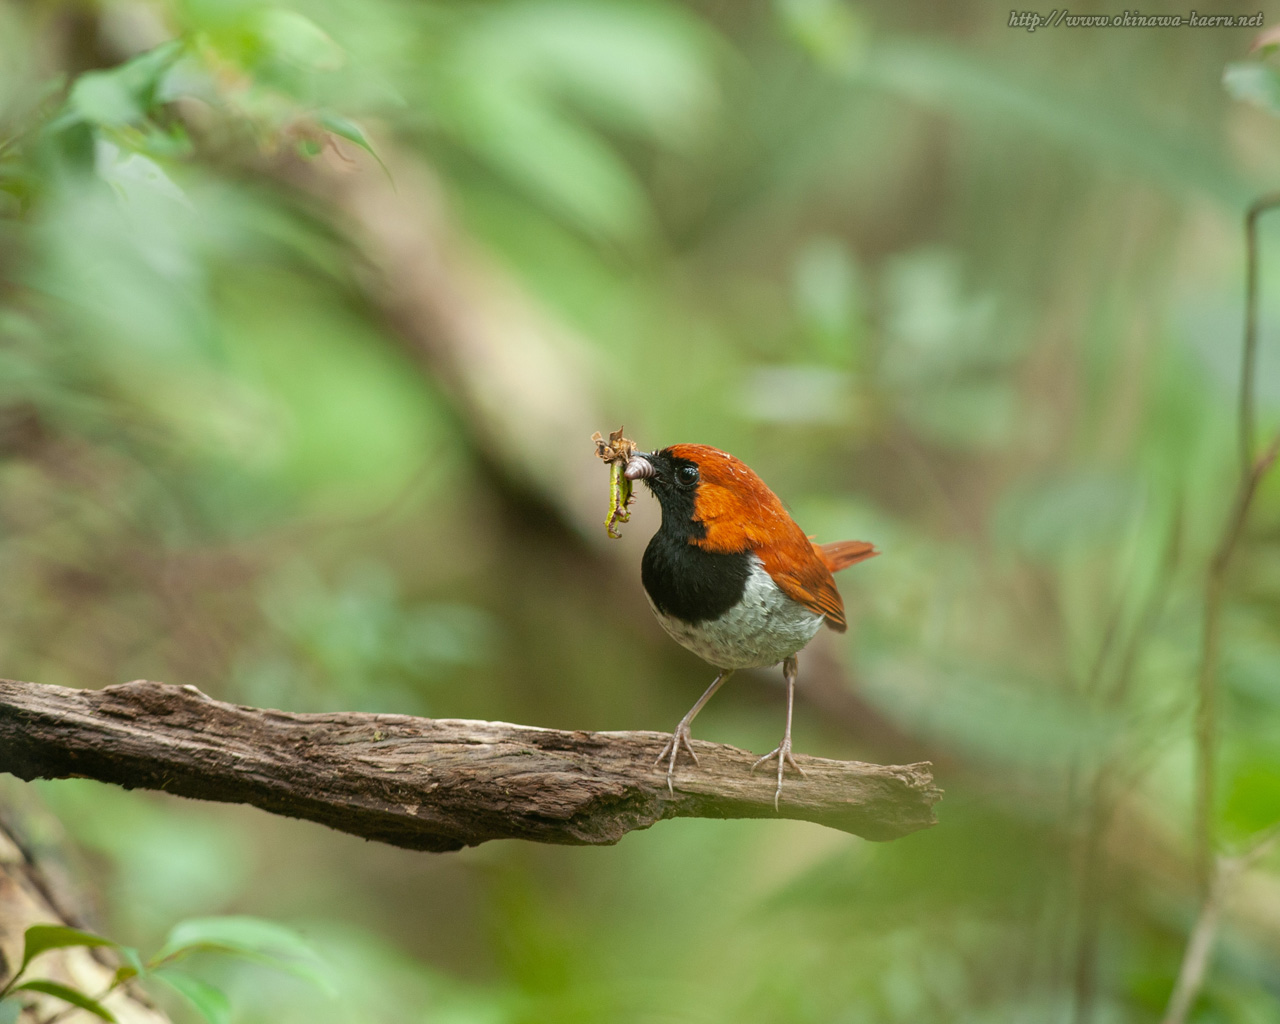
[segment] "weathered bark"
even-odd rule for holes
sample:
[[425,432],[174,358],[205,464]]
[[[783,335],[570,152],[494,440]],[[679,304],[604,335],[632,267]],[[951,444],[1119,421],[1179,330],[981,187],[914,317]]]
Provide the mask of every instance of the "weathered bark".
[[789,773],[776,813],[772,772],[750,773],[753,755],[729,746],[694,740],[701,766],[682,763],[671,795],[664,772],[652,763],[667,737],[653,732],[569,732],[500,723],[358,713],[300,714],[238,706],[214,700],[193,688],[138,681],[93,692],[0,679],[0,770],[24,779],[80,776],[133,788],[157,789],[193,798],[250,804],[274,813],[311,820],[366,838],[412,849],[448,851],[502,837],[565,844],[607,844],[667,817],[785,817],[812,821],[876,840],[894,839],[934,824],[933,804],[940,798],[927,763],[889,766],[798,756],[805,778]]

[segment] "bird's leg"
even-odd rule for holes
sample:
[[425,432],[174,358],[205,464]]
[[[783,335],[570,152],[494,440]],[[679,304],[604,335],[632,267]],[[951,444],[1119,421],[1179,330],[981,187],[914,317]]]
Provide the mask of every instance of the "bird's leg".
[[752,772],[761,764],[776,756],[778,760],[777,781],[777,788],[775,792],[775,810],[779,810],[779,801],[782,788],[785,767],[788,763],[804,777],[805,772],[796,762],[791,752],[791,726],[795,685],[798,673],[798,658],[794,655],[784,660],[783,670],[787,685],[787,710],[784,736],[779,746],[768,754],[758,759],[752,766]]
[[679,723],[668,742],[653,764],[658,765],[669,756],[667,779],[669,791],[674,795],[673,776],[679,752],[682,745],[693,759],[694,763],[698,765],[698,759],[691,745],[690,726],[694,718],[731,674],[733,670],[725,669],[720,672],[713,682]]

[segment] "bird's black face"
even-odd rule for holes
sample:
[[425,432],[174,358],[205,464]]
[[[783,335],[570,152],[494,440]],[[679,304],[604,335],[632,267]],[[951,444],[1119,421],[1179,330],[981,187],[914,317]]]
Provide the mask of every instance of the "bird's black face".
[[628,478],[642,480],[659,501],[662,508],[664,529],[675,529],[687,535],[703,536],[704,531],[700,523],[694,521],[695,502],[700,476],[698,464],[690,460],[672,455],[667,448],[653,453],[633,455],[625,471]]
[[695,519],[701,475],[699,464],[665,449],[653,453],[632,455],[624,473],[630,480],[643,480],[662,505],[662,524],[647,546],[641,564],[641,582],[658,612],[690,624],[717,619],[741,602],[752,567],[750,551],[728,553],[707,551],[698,545],[708,534],[703,521]]

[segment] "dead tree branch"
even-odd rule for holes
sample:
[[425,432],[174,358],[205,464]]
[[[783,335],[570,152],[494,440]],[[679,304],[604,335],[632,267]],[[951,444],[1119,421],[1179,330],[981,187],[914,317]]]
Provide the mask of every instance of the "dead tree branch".
[[665,773],[652,765],[667,736],[651,732],[570,732],[501,723],[359,713],[301,714],[239,706],[214,700],[194,688],[142,681],[91,691],[0,680],[0,770],[24,779],[80,776],[132,788],[148,788],[199,799],[250,804],[270,812],[314,821],[362,837],[412,849],[449,851],[500,837],[559,844],[611,844],[628,832],[670,817],[783,817],[812,821],[875,840],[895,839],[934,824],[935,789],[929,765],[886,766],[799,756],[806,778],[789,780],[779,815],[773,808],[774,781],[749,771],[754,755],[725,745],[694,740],[701,766],[681,766],[673,795],[668,793]]

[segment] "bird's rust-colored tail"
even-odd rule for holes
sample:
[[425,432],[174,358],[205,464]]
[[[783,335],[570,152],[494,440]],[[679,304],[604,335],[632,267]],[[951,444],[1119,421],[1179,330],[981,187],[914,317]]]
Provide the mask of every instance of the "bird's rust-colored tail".
[[879,554],[873,544],[867,542],[850,540],[819,545],[815,545],[829,571],[834,573]]

